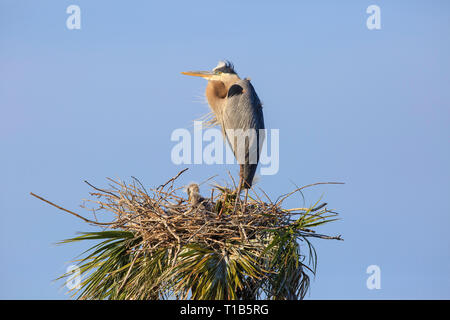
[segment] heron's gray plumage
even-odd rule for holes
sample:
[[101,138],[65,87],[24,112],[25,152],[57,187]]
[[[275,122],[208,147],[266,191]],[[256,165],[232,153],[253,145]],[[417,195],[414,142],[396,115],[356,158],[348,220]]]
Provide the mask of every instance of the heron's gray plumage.
[[[260,100],[254,88],[249,80],[245,79],[238,81],[231,86],[228,92],[226,105],[222,117],[222,124],[226,138],[232,149],[238,162],[243,165],[243,170],[242,175],[244,188],[252,187],[252,183],[256,170],[259,161],[260,149],[265,138],[263,129],[265,128],[262,107]],[[239,141],[239,134],[248,134],[249,145],[238,146],[236,141]],[[234,135],[238,137],[232,140],[229,133],[230,129],[234,131]],[[244,151],[239,151],[239,147],[244,147]],[[249,134],[252,130],[254,134]],[[243,136],[240,141],[244,141]]]

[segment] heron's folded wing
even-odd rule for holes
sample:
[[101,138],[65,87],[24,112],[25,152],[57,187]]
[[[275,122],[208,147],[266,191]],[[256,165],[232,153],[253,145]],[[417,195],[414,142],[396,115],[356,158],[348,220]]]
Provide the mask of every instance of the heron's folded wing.
[[[234,153],[238,163],[244,163],[244,161],[256,164],[259,160],[260,147],[264,139],[264,132],[259,130],[265,128],[262,109],[262,105],[252,85],[249,80],[240,80],[229,88],[227,99],[227,104],[223,114],[223,127],[224,133]],[[245,142],[241,143],[248,136],[249,145],[245,147]]]

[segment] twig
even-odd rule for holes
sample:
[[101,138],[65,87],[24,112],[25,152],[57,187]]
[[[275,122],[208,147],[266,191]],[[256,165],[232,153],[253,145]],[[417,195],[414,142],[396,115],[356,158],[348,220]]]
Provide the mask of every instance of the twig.
[[114,194],[111,192],[101,189],[98,188],[89,183],[87,180],[84,180],[84,182],[94,189],[100,192],[106,193],[112,196],[117,198],[118,196]]
[[188,168],[184,168],[186,169],[181,170],[177,175],[170,179],[165,183],[159,186],[157,189],[163,189],[166,185],[175,180],[182,174],[186,171],[188,170]]
[[61,210],[71,214],[83,220],[88,223],[90,223],[96,225],[111,225],[115,224],[114,222],[110,223],[103,223],[90,220],[78,214],[59,206],[31,192],[30,193],[31,195],[53,206]]

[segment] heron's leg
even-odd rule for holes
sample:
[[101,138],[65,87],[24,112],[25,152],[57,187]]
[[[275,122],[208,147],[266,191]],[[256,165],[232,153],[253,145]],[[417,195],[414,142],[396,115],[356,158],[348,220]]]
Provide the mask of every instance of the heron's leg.
[[241,165],[240,167],[239,182],[236,194],[235,203],[233,213],[236,213],[237,205],[238,202],[240,202],[240,194],[242,189],[243,179],[243,166]]
[[241,202],[240,197],[241,190],[242,184],[242,182],[240,181],[236,194],[235,202],[234,207],[233,214],[236,213],[237,205],[239,201],[239,203]]

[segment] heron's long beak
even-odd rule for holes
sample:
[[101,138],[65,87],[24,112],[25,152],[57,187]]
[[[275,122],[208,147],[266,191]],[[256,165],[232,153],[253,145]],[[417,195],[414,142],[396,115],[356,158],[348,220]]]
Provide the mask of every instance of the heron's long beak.
[[210,79],[214,74],[213,72],[209,71],[189,71],[185,72],[181,72],[182,74],[192,76],[202,77],[206,79]]

